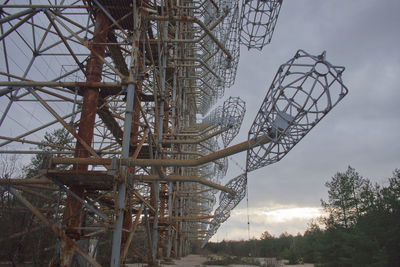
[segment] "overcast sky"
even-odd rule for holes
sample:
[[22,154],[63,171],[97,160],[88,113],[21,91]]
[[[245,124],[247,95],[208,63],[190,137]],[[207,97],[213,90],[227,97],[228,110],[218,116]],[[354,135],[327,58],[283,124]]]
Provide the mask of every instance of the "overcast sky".
[[[399,102],[400,98],[400,0],[286,0],[283,4],[271,44],[267,45],[262,51],[242,49],[238,72],[235,85],[226,91],[225,96],[240,96],[247,104],[247,112],[241,130],[234,143],[247,139],[247,134],[279,65],[292,58],[299,48],[317,56],[326,49],[327,53],[326,59],[332,64],[346,67],[343,77],[344,84],[348,87],[349,93],[314,129],[279,162],[250,173],[248,177],[249,197],[250,236],[259,238],[265,229],[276,236],[285,231],[292,234],[304,231],[311,218],[319,215],[320,199],[327,199],[327,190],[324,184],[338,171],[344,172],[349,164],[354,167],[361,175],[381,184],[385,182],[395,168],[400,168],[399,120],[400,108]],[[246,200],[244,199],[221,228],[213,240],[248,238]],[[223,183],[241,173],[231,160],[228,174]],[[233,159],[242,166],[245,166],[245,152]]]

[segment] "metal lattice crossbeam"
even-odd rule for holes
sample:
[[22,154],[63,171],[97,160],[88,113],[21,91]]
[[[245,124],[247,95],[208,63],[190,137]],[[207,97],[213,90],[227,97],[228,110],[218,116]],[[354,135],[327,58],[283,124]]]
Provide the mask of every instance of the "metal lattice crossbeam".
[[332,65],[325,58],[325,52],[318,56],[313,56],[301,50],[299,50],[294,57],[285,64],[281,65],[274,79],[249,132],[248,136],[249,140],[256,137],[267,135],[273,142],[250,149],[247,154],[247,171],[252,171],[276,162],[286,155],[342,98],[346,95],[348,91],[342,81],[342,74],[345,68]]

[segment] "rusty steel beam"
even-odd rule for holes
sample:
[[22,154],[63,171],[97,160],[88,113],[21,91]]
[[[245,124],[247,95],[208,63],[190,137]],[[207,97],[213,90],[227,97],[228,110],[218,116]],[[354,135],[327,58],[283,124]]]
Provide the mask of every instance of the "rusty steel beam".
[[[105,55],[107,37],[110,23],[108,19],[104,13],[98,12],[96,15],[95,27],[91,52],[87,65],[86,74],[87,82],[91,83],[94,82],[99,83],[102,78],[102,73],[103,63],[99,58]],[[99,95],[99,89],[94,87],[86,87],[83,91],[83,102],[79,127],[78,135],[85,143],[90,145],[93,139],[94,127]],[[82,233],[75,228],[80,227],[82,220],[82,213],[81,209],[82,205],[77,199],[70,195],[68,195],[65,209],[63,219],[66,226],[66,234],[73,239],[79,239]],[[69,243],[65,243],[62,248],[61,255],[61,265],[70,265],[72,258],[72,248]],[[87,158],[90,154],[89,150],[80,142],[76,143],[75,158]],[[82,199],[85,199],[85,187],[74,185],[69,188],[72,192]],[[85,171],[89,168],[87,164],[76,164],[73,169]]]
[[150,209],[152,213],[155,213],[155,208],[136,190],[132,190],[133,194],[141,201],[145,204],[146,207]]
[[150,182],[151,181],[157,181],[178,182],[195,182],[226,192],[232,195],[236,194],[235,193],[232,189],[226,187],[219,184],[213,182],[202,177],[194,176],[185,176],[170,174],[172,175],[164,175],[163,177],[159,175],[134,175],[133,178],[134,180]]
[[207,124],[205,123],[200,123],[195,125],[197,126],[195,127],[185,128],[180,131],[179,132],[179,133],[184,134],[203,134],[208,131],[212,129],[217,126]]
[[123,56],[119,45],[113,45],[117,43],[118,43],[115,35],[113,31],[109,31],[108,36],[109,42],[113,44],[112,45],[108,45],[108,49],[110,53],[110,57],[111,57],[116,67],[123,75],[128,76],[129,76],[129,72],[128,67]]
[[[19,206],[6,206],[0,205],[0,210],[5,211],[3,210],[7,210],[7,212],[17,212],[24,213],[28,213],[31,211],[28,208]],[[39,208],[38,210],[42,212],[54,213],[54,208]]]
[[112,112],[110,110],[107,105],[105,105],[106,101],[101,97],[99,97],[98,102],[98,106],[97,113],[105,125],[110,131],[116,140],[122,146],[122,142],[123,132],[120,126],[116,120],[115,119]]
[[225,127],[212,133],[206,136],[196,139],[187,139],[169,140],[161,140],[160,142],[164,144],[198,144],[205,141],[222,133],[230,129],[230,127]]
[[[182,167],[195,167],[204,164],[226,157],[242,152],[255,147],[269,143],[271,140],[266,136],[262,137],[258,137],[226,148],[195,159],[180,160],[170,159],[125,159],[119,160],[121,165],[128,166],[160,166],[167,167],[171,166]],[[62,158],[51,158],[51,164],[78,164],[101,165],[107,165],[111,164],[111,159],[107,158]]]
[[200,156],[204,156],[204,154],[196,151],[174,151],[163,149],[160,153],[164,154],[177,155],[189,155]]
[[196,221],[205,219],[209,219],[214,218],[214,215],[209,214],[211,215],[197,216],[183,216],[175,217],[171,217],[172,220],[179,221]]
[[218,127],[218,125],[210,125],[210,126],[197,129],[199,130],[189,131],[181,131],[173,136],[184,137],[197,137],[202,135]]
[[147,129],[144,131],[143,137],[140,141],[135,150],[132,156],[132,159],[136,159],[138,156],[141,150],[144,143],[147,139],[147,135],[148,135],[150,129],[149,128],[145,128]]
[[16,179],[0,179],[0,185],[8,185],[6,184],[14,185],[33,184],[52,184],[54,183],[50,180],[46,178],[32,178],[20,179],[14,178]]
[[140,221],[140,217],[142,213],[144,206],[142,203],[136,215],[135,221],[134,222],[131,226],[129,230],[129,234],[128,239],[127,239],[121,252],[120,260],[120,264],[124,262],[126,257],[135,232]]
[[29,194],[33,195],[40,198],[54,202],[55,202],[55,199],[52,197],[38,192],[29,188],[27,188],[23,185],[15,185],[14,188],[25,192]]
[[24,8],[43,9],[63,9],[67,8],[80,9],[85,9],[88,7],[85,5],[72,5],[68,4],[64,5],[54,5],[36,4],[19,4],[21,5],[15,4],[0,4],[0,8]]
[[64,96],[50,91],[39,87],[35,87],[35,90],[37,90],[44,93],[48,95],[54,96],[65,101],[72,102],[70,103],[75,103],[80,105],[83,103],[80,101],[75,99],[69,98]]
[[20,88],[25,87],[23,88],[30,87],[52,87],[75,88],[77,87],[82,88],[91,88],[89,87],[98,88],[121,89],[123,85],[128,84],[124,82],[103,82],[97,81],[75,82],[71,82],[51,81],[0,81],[0,87],[15,87]]
[[208,233],[208,230],[184,230],[181,232],[186,233]]
[[4,136],[0,136],[0,139],[17,142],[26,143],[37,145],[39,145],[51,147],[62,149],[71,149],[71,150],[73,149],[69,147],[52,144],[48,144],[48,143],[34,141],[18,138],[8,137]]
[[[54,151],[38,150],[13,150],[15,151],[7,150],[0,150],[0,154],[74,154],[74,151],[70,150],[66,151],[65,150],[61,151],[53,150]],[[104,153],[102,154],[106,154],[108,153]],[[24,141],[23,143],[25,143]]]

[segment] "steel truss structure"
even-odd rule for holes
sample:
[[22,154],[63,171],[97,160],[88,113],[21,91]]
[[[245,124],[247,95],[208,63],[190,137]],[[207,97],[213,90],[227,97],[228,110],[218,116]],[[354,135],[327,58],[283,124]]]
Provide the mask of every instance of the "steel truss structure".
[[[260,49],[270,42],[282,1],[170,0],[105,0],[28,1],[27,5],[15,0],[0,5],[0,98],[1,104],[0,133],[0,154],[28,155],[41,154],[42,166],[35,176],[0,180],[1,194],[19,200],[22,206],[2,207],[2,216],[6,216],[5,210],[30,210],[35,216],[34,226],[47,226],[60,240],[53,260],[63,266],[74,264],[100,266],[97,251],[106,251],[107,265],[120,266],[131,255],[150,265],[157,265],[160,259],[169,260],[186,255],[192,242],[202,241],[205,245],[246,194],[247,172],[277,162],[348,93],[341,80],[343,68],[333,66],[325,60],[325,54],[316,57],[301,51],[279,69],[250,131],[248,140],[231,146],[240,129],[246,109],[245,102],[238,97],[229,97],[222,105],[211,110],[214,105],[234,83],[240,56],[240,45]],[[247,150],[246,171],[224,185],[222,181],[227,172],[229,156]],[[65,138],[63,143],[57,143],[47,134],[61,128]],[[29,199],[33,196],[40,199],[40,206],[34,205]],[[219,193],[218,209],[213,210]],[[25,234],[16,232],[11,238]],[[31,224],[26,232],[34,231]]]

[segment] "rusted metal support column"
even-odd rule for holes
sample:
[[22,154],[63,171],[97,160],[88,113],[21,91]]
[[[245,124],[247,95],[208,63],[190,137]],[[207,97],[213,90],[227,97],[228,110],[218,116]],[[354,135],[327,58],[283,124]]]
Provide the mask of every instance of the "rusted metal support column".
[[[95,29],[94,31],[92,51],[87,66],[86,72],[87,82],[100,82],[102,78],[102,74],[103,62],[95,56],[94,52],[102,57],[104,57],[109,26],[110,22],[104,13],[98,12],[96,15]],[[83,92],[83,102],[78,134],[87,144],[91,144],[93,137],[94,126],[99,93],[99,89],[95,87],[82,88]],[[64,213],[63,219],[66,226],[66,234],[71,238],[77,240],[80,238],[81,233],[77,228],[81,225],[82,217],[82,213],[80,210],[83,206],[78,200],[71,196],[68,196]],[[68,243],[64,243],[61,252],[61,266],[68,266],[71,264],[73,253],[73,249]],[[76,143],[75,157],[80,158],[88,158],[91,153],[82,146],[80,142]],[[85,194],[85,188],[81,186],[71,186],[70,190],[84,200]],[[74,165],[74,169],[85,171],[88,169],[88,165],[84,164]]]

